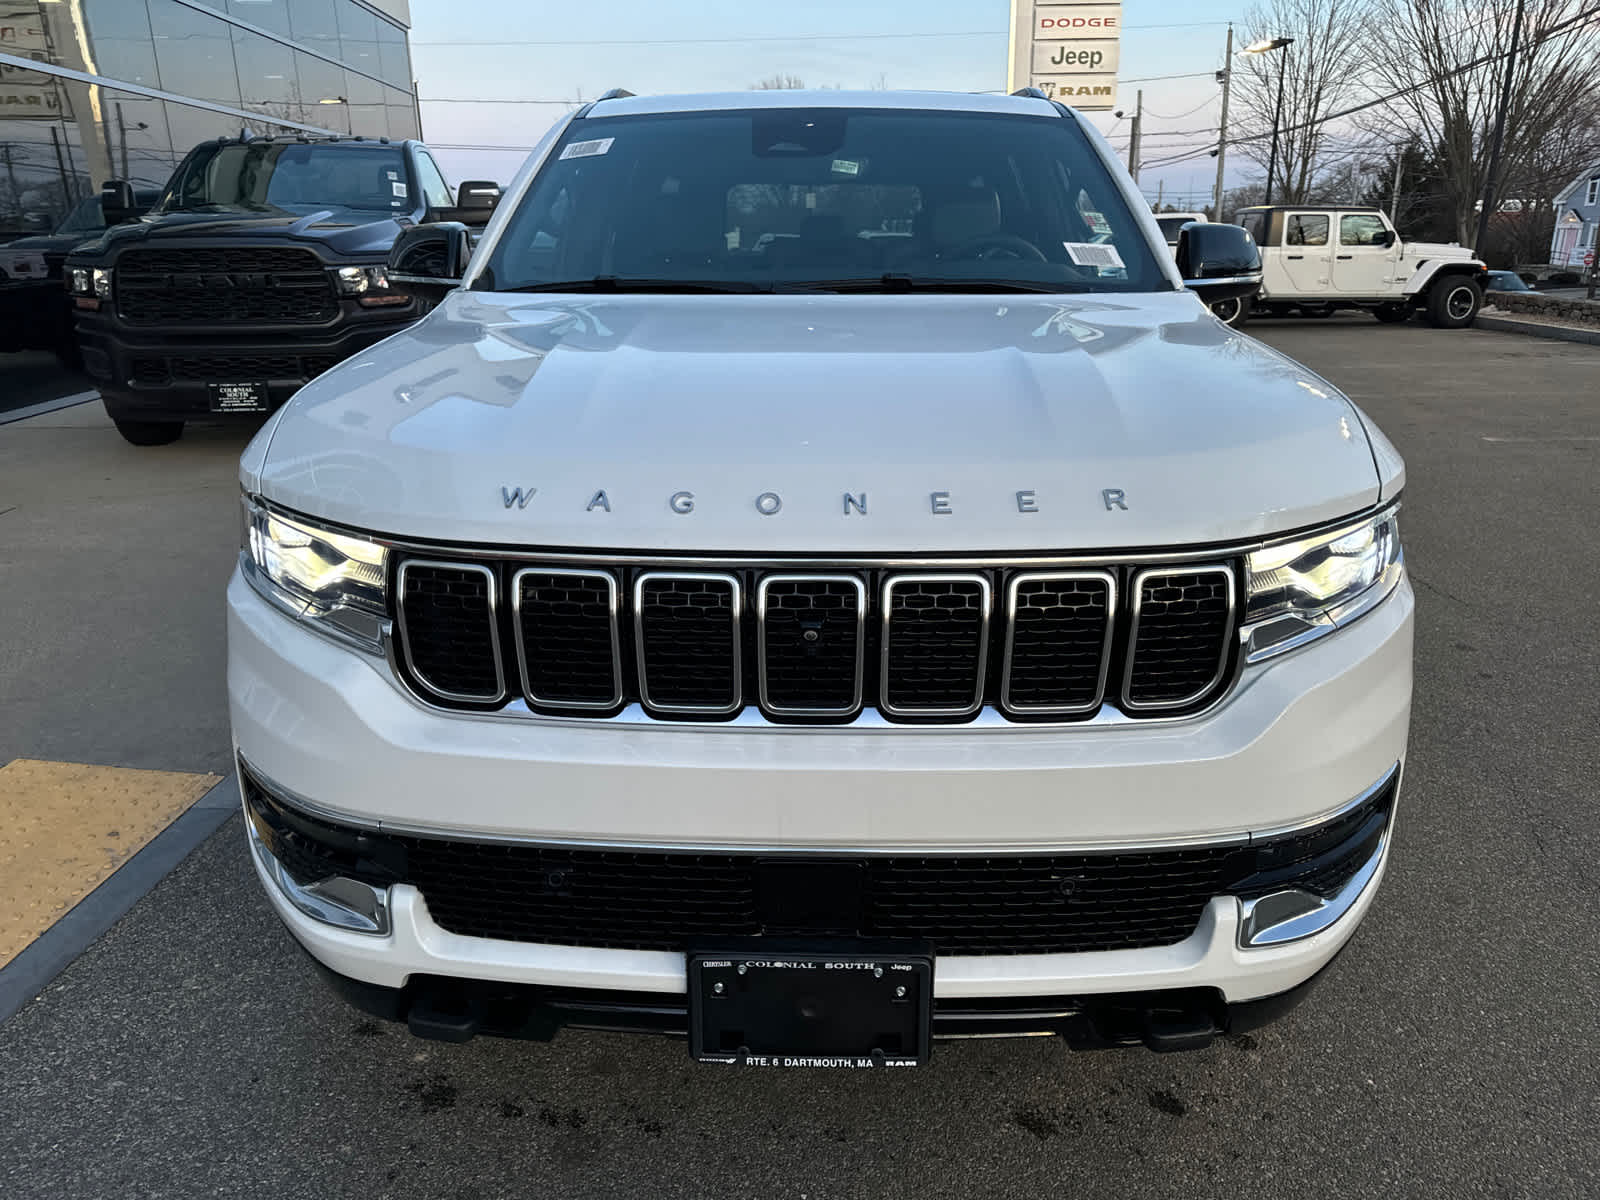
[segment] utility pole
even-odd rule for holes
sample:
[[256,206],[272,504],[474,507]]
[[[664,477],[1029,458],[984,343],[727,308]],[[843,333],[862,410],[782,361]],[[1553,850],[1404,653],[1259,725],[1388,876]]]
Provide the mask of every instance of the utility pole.
[[1129,171],[1133,181],[1137,184],[1139,180],[1139,173],[1142,133],[1142,88],[1136,92],[1136,110],[1132,122],[1129,156]]
[[1225,159],[1233,51],[1233,28],[1231,22],[1228,27],[1226,49],[1223,69],[1218,74],[1222,86],[1220,123],[1217,155],[1217,166],[1213,208],[1213,220],[1219,222],[1224,220],[1223,206]]
[[1524,0],[1517,0],[1510,50],[1507,59],[1502,90],[1495,123],[1476,236],[1473,249],[1480,257],[1487,235],[1494,197],[1495,179],[1499,165],[1505,124],[1511,93],[1524,15]]
[[1155,205],[1155,211],[1159,212],[1162,208],[1164,199],[1164,178],[1158,182],[1158,196]]
[[127,133],[122,103],[118,101],[115,105],[117,122],[120,138],[120,153],[121,173],[120,178],[127,180],[130,175]]
[[1394,177],[1391,195],[1390,215],[1391,223],[1398,225],[1397,218],[1397,207],[1405,152],[1410,147],[1407,145],[1397,145]]
[[49,128],[63,188],[64,203],[69,211],[76,202],[76,194],[71,185],[70,179],[62,152],[61,142],[55,125],[51,124]]

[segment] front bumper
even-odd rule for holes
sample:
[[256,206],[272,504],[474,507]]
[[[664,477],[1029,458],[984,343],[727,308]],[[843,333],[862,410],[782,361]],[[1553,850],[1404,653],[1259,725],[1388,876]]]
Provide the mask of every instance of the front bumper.
[[93,377],[113,418],[136,420],[211,419],[209,383],[265,382],[271,407],[278,408],[315,376],[415,322],[414,304],[404,309],[367,314],[326,327],[198,334],[179,328],[128,327],[108,314],[77,314],[77,336],[86,371]]
[[[956,854],[1170,846],[1245,838],[1315,822],[1347,806],[1404,761],[1411,692],[1412,593],[1406,581],[1379,608],[1339,634],[1248,670],[1226,702],[1201,717],[1165,724],[1060,727],[989,724],[864,728],[638,725],[578,720],[498,720],[429,710],[403,691],[385,660],[342,647],[282,616],[237,573],[229,587],[229,689],[236,749],[251,769],[318,816],[362,828],[473,840],[504,838],[550,844],[844,855],[893,851]],[[1065,954],[943,955],[937,961],[935,1002],[1006,1003],[1017,998],[1095,997],[1201,989],[1229,1005],[1285,994],[1315,975],[1342,949],[1371,904],[1389,854],[1387,837],[1330,923],[1282,944],[1242,946],[1247,911],[1230,895],[1211,899],[1192,934],[1174,945]],[[386,889],[386,933],[356,932],[306,915],[274,878],[269,854],[251,851],[274,906],[300,944],[339,977],[387,990],[432,979],[682,997],[687,983],[682,953],[516,942],[451,933],[432,918],[424,895],[404,882]]]

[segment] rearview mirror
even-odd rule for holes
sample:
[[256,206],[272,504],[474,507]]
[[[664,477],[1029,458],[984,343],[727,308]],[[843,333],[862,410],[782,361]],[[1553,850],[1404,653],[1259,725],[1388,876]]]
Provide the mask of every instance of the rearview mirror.
[[1176,262],[1185,286],[1197,294],[1208,305],[1224,300],[1253,295],[1262,283],[1262,269],[1259,251],[1252,236],[1242,227],[1230,224],[1197,222],[1185,225],[1180,231],[1176,251]]
[[100,197],[100,203],[104,222],[108,227],[118,225],[137,216],[138,210],[135,195],[131,184],[127,181],[114,179],[103,182]]
[[466,225],[459,222],[440,222],[413,226],[402,231],[391,248],[386,267],[386,273],[391,285],[398,285],[416,296],[430,308],[459,286],[471,256],[471,235]]

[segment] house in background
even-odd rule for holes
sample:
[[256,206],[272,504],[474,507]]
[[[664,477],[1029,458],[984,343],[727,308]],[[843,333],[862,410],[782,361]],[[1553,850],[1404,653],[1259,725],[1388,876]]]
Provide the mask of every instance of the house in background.
[[1600,227],[1600,160],[1555,197],[1555,224],[1552,236],[1549,261],[1552,266],[1582,267],[1585,255],[1595,247],[1596,230]]

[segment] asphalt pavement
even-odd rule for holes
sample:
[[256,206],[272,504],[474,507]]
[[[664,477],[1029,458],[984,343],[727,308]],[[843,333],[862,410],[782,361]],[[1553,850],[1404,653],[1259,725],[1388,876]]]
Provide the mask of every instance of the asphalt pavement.
[[[1379,422],[1409,460],[1403,538],[1419,599],[1416,709],[1394,860],[1372,916],[1305,1005],[1279,1024],[1190,1055],[1071,1054],[1055,1039],[940,1043],[927,1071],[859,1074],[743,1072],[691,1065],[681,1042],[569,1032],[549,1046],[480,1039],[461,1047],[427,1043],[367,1021],[327,995],[259,895],[234,817],[0,1031],[0,1197],[241,1195],[403,1197],[909,1196],[1586,1197],[1600,1190],[1599,874],[1600,650],[1591,632],[1600,572],[1594,549],[1600,494],[1600,348],[1492,333],[1381,325],[1358,316],[1251,324],[1249,331],[1327,375]],[[193,771],[227,770],[220,587],[235,548],[231,465],[246,435],[212,431],[154,451],[125,447],[90,406],[0,430],[0,761],[23,755]]]

